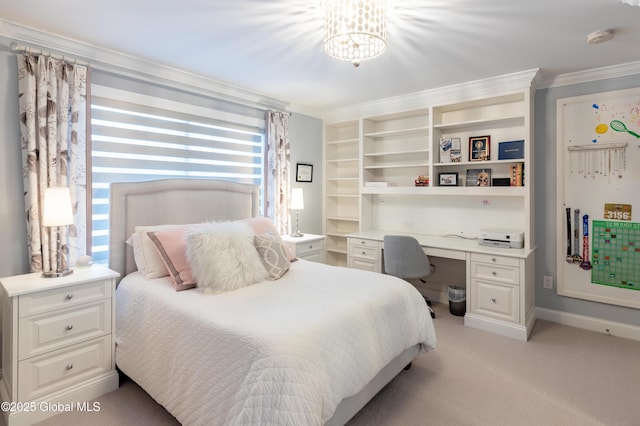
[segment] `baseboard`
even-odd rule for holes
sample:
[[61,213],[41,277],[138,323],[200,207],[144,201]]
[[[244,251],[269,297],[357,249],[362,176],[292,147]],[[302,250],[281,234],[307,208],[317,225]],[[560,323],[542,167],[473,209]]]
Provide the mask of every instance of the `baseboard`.
[[640,327],[591,317],[543,308],[536,307],[536,315],[537,319],[544,320],[574,327],[588,330],[619,337],[640,341]]
[[492,319],[484,316],[472,314],[467,312],[464,318],[464,325],[470,327],[479,329],[508,337],[522,341],[527,341],[531,330],[524,326],[509,323]]

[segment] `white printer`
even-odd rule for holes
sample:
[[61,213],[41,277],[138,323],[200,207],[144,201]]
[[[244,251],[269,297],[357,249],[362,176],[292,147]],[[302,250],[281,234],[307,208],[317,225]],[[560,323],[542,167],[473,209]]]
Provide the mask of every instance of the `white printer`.
[[479,239],[479,244],[487,246],[506,248],[524,248],[524,236],[523,232],[512,229],[484,228],[480,230]]

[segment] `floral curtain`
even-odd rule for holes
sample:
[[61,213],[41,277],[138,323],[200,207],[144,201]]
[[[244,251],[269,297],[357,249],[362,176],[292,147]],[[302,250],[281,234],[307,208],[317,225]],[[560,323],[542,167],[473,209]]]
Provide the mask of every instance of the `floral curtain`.
[[289,201],[290,195],[290,165],[289,118],[289,113],[269,111],[266,113],[267,123],[267,178],[266,185],[268,197],[267,202],[267,216],[273,219],[276,228],[280,234],[285,235],[291,233]]
[[87,67],[69,63],[44,55],[18,54],[18,83],[25,205],[31,272],[49,272],[58,270],[57,231],[56,227],[46,228],[42,226],[42,208],[44,188],[56,186],[69,187],[71,196],[75,224],[67,227],[60,227],[61,237],[61,266],[63,270],[74,264],[77,256],[86,253],[86,107]]

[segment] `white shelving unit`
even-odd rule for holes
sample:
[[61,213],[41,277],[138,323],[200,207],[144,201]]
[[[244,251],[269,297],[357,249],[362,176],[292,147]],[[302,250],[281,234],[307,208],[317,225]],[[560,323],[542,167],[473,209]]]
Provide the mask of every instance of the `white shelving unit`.
[[325,126],[325,137],[324,152],[325,166],[323,232],[326,238],[325,245],[326,254],[325,259],[326,263],[339,266],[347,266],[347,243],[346,234],[359,230],[360,206],[360,196],[359,192],[360,182],[359,170],[360,166],[360,125],[359,120],[347,121]]
[[[383,234],[393,232],[427,235],[431,238],[445,238],[453,234],[472,239],[484,228],[513,228],[524,232],[524,247],[517,266],[519,281],[507,283],[510,297],[503,306],[488,308],[481,303],[497,303],[498,297],[478,284],[481,280],[472,280],[471,269],[475,264],[466,258],[468,294],[480,305],[468,305],[466,324],[506,334],[518,329],[517,335],[527,334],[534,322],[535,276],[533,266],[535,259],[533,196],[533,155],[534,149],[533,124],[535,81],[539,70],[528,71],[358,105],[331,112],[325,116],[325,232],[327,236],[327,263],[381,271],[380,259],[375,247],[364,247],[367,237],[357,238],[370,232]],[[468,169],[491,169],[491,178],[511,178],[513,167],[520,164],[524,169],[522,186],[465,186]],[[490,154],[487,160],[469,161],[469,138],[490,136]],[[459,162],[445,162],[440,159],[440,142],[442,138],[461,138]],[[523,141],[523,158],[498,160],[500,142]],[[440,173],[458,173],[457,186],[439,186]],[[420,176],[429,177],[429,185],[416,187],[415,181]],[[352,246],[347,246],[345,235],[350,233]]]

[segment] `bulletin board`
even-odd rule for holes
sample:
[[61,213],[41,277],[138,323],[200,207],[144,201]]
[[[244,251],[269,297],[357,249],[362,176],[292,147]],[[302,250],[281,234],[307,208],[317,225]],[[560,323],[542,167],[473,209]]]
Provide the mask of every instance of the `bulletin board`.
[[640,180],[640,88],[557,99],[557,204],[557,293],[561,295],[640,309],[640,191],[638,187]]

